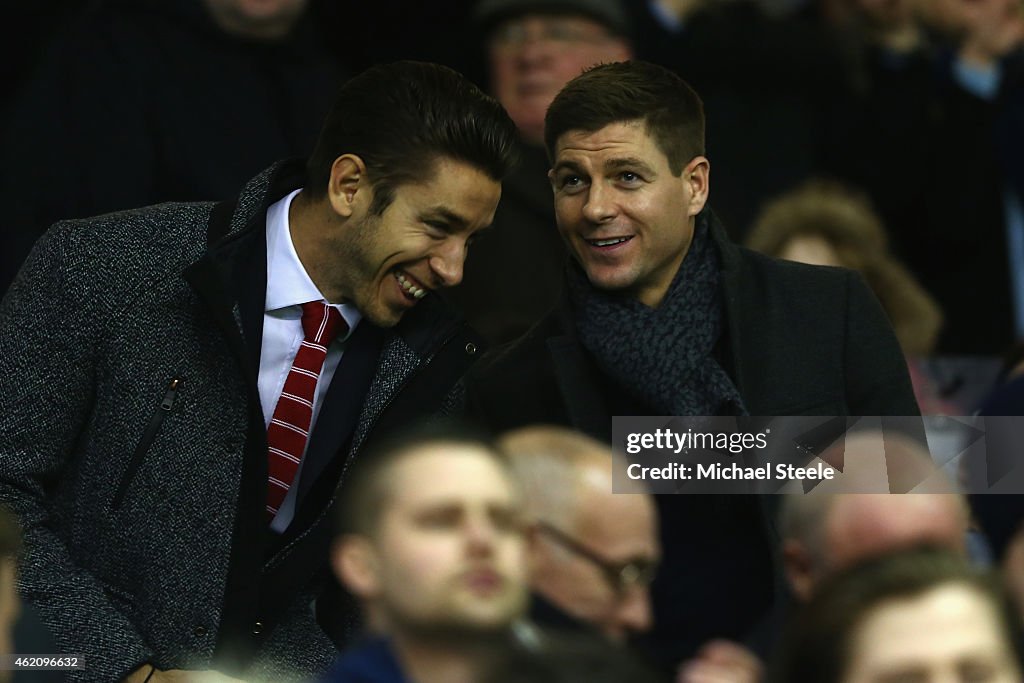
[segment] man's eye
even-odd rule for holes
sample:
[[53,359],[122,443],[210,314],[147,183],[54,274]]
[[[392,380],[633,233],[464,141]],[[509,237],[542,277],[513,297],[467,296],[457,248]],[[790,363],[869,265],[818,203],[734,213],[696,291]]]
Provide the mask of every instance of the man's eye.
[[642,181],[642,177],[635,172],[625,171],[620,174],[620,179],[625,182],[630,184],[635,183]]
[[583,182],[582,178],[577,175],[567,175],[562,177],[559,183],[559,187],[570,189],[581,186]]
[[519,531],[521,528],[521,520],[518,514],[509,509],[498,509],[491,512],[492,522],[497,529],[501,531]]
[[425,225],[427,225],[431,233],[439,235],[444,235],[448,233],[448,228],[446,224],[434,221],[425,221]]
[[460,519],[460,511],[452,509],[439,510],[422,515],[419,520],[422,527],[433,529],[444,529],[452,527],[458,524]]

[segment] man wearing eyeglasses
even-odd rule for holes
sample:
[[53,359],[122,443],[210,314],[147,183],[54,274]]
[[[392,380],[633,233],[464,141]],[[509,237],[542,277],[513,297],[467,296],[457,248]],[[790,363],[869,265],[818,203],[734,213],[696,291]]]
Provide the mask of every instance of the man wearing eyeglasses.
[[530,585],[534,595],[531,617],[542,626],[572,628],[584,624],[595,628],[611,641],[621,642],[633,634],[647,631],[653,623],[649,589],[660,556],[655,507],[650,495],[639,487],[630,494],[612,494],[613,451],[592,438],[567,429],[552,427],[528,427],[505,434],[500,445],[508,455],[524,492],[528,526],[528,554],[530,561]]
[[490,69],[490,91],[509,113],[524,144],[521,161],[504,183],[503,197],[487,236],[473,244],[473,259],[466,266],[463,285],[450,292],[474,328],[494,343],[509,341],[519,336],[544,314],[562,286],[562,272],[567,253],[555,226],[550,186],[545,177],[550,166],[543,148],[544,115],[551,101],[568,81],[595,64],[629,59],[632,55],[628,18],[622,0],[481,0],[474,10]]

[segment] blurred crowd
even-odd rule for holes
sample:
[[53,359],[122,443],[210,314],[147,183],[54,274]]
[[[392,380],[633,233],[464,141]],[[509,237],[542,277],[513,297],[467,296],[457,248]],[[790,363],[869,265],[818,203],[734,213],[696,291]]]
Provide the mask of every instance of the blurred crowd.
[[[312,0],[192,0],[72,3],[52,0],[15,9],[5,40],[9,81],[2,100],[4,174],[0,194],[7,208],[0,287],[6,288],[37,237],[53,222],[166,201],[218,199],[233,194],[247,178],[277,158],[307,155],[338,83],[372,63],[412,58],[451,65],[493,93],[509,111],[525,143],[520,167],[507,183],[494,234],[479,244],[456,297],[478,329],[495,342],[515,338],[557,298],[564,250],[555,232],[541,139],[545,107],[564,83],[589,65],[635,57],[668,66],[689,82],[706,103],[708,157],[715,168],[711,202],[732,238],[789,258],[865,268],[917,369],[921,396],[937,411],[971,412],[1024,327],[1024,87],[1024,17],[1016,0],[648,0],[544,3],[456,0],[425,4],[390,0],[360,5]],[[773,218],[787,223],[788,236],[763,237]],[[807,237],[818,249],[792,248],[783,242]]]
[[[556,229],[544,136],[544,113],[564,84],[592,65],[640,58],[669,68],[690,83],[705,102],[711,203],[732,240],[776,258],[857,270],[882,304],[905,356],[922,413],[1020,415],[1024,399],[1024,2],[1011,0],[442,0],[434,2],[307,0],[107,0],[79,4],[53,1],[12,9],[5,27],[7,86],[0,101],[0,201],[7,211],[0,251],[0,294],[8,288],[37,239],[55,222],[173,201],[222,200],[275,160],[309,155],[340,83],[373,64],[408,59],[443,63],[465,74],[504,105],[520,136],[519,162],[504,183],[493,225],[469,252],[463,283],[449,295],[479,332],[494,345],[517,339],[562,298],[567,251]],[[612,496],[611,476],[619,461],[607,446],[570,430],[538,426],[514,430],[494,442],[462,425],[435,423],[379,443],[347,479],[330,561],[335,593],[315,607],[362,615],[325,680],[370,682],[675,681],[682,683],[973,681],[1024,681],[1020,601],[1024,596],[1024,535],[1016,496],[967,501],[952,483],[919,495],[830,493],[668,505],[639,488]],[[54,647],[30,607],[19,610],[16,590],[17,523],[0,523],[0,654]],[[662,531],[704,515],[715,520],[714,532],[692,534],[686,557]],[[845,445],[846,458],[878,451],[881,436]],[[931,464],[919,443],[885,443]],[[13,622],[23,623],[24,640],[9,640]]]

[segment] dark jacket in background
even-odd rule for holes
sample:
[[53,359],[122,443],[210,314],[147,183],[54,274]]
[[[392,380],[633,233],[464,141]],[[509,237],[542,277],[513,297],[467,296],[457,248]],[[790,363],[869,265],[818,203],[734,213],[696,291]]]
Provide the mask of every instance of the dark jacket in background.
[[952,56],[922,52],[898,58],[877,51],[866,54],[866,90],[854,111],[854,122],[836,174],[867,191],[883,220],[897,254],[941,305],[945,320],[937,351],[949,354],[1001,354],[1015,339],[1004,196],[1009,187],[1024,197],[1024,61],[1018,57],[1004,64],[1001,90],[993,100],[985,100],[967,91],[954,79]]
[[84,217],[166,201],[217,200],[234,194],[247,180],[278,159],[309,154],[342,77],[319,26],[308,17],[300,20],[287,40],[270,44],[229,36],[213,24],[198,0],[114,0],[83,12],[53,43],[48,54],[12,109],[0,153],[6,171],[0,182],[0,201],[6,207],[0,261],[0,292],[5,291],[37,237],[56,220]]
[[521,162],[503,183],[501,199],[491,228],[481,233],[472,245],[465,265],[463,282],[450,292],[450,297],[465,314],[472,327],[494,344],[512,341],[523,334],[551,309],[560,298],[563,282],[562,274],[568,254],[555,222],[552,189],[546,174],[550,166],[543,148],[523,146]]
[[634,43],[637,57],[671,68],[694,88],[704,102],[706,121],[706,150],[711,163],[711,199],[730,237],[742,242],[762,206],[769,200],[832,166],[831,158],[835,140],[844,136],[845,114],[853,90],[844,46],[826,26],[795,16],[769,16],[756,1],[710,3],[692,12],[678,31],[668,30],[651,15],[647,0],[625,3],[642,38]]

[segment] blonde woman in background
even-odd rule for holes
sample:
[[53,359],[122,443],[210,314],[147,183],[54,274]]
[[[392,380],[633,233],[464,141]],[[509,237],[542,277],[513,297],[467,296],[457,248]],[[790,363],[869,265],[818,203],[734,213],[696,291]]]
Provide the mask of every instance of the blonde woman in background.
[[839,266],[860,272],[881,303],[890,320],[902,349],[907,358],[916,397],[923,414],[936,413],[952,414],[958,411],[937,396],[920,362],[933,352],[942,323],[942,313],[937,303],[921,286],[910,272],[890,253],[885,228],[865,197],[841,183],[822,180],[812,180],[769,203],[761,212],[748,237],[747,247],[779,258],[816,265]]

